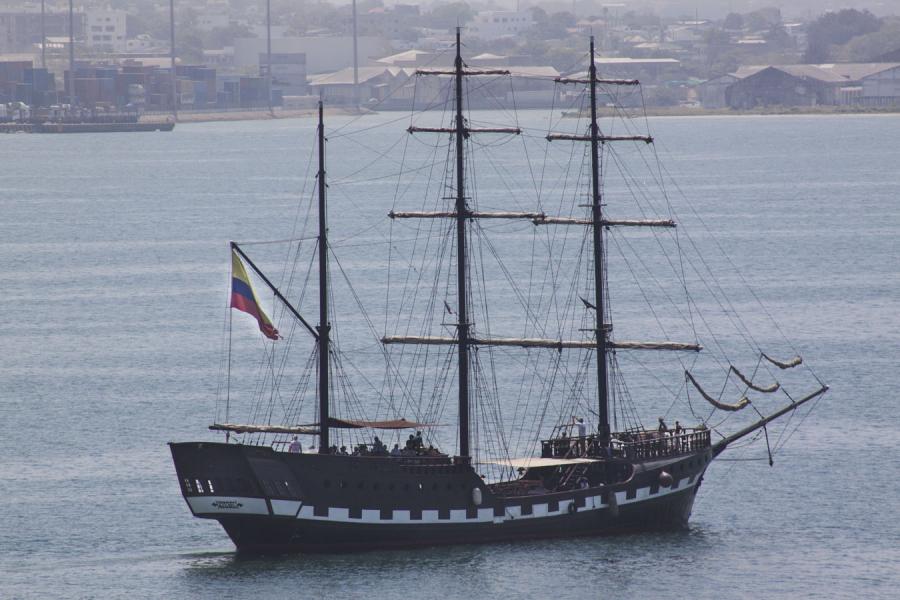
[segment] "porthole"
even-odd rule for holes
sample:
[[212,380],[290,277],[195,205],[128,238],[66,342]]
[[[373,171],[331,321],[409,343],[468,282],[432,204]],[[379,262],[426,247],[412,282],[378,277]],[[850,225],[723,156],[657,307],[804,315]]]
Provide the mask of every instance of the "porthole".
[[339,483],[339,487],[342,489],[346,489],[347,487],[347,482],[343,480],[342,479]]
[[215,493],[215,489],[213,483],[211,479],[208,479],[207,481],[209,493],[214,494]]
[[421,482],[417,484],[419,492],[424,490],[424,487],[422,483]]

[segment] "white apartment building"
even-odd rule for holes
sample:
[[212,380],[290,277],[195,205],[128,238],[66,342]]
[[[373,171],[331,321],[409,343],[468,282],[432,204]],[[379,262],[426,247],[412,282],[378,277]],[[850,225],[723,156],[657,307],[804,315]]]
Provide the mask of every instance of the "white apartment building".
[[526,9],[519,11],[483,11],[476,14],[473,20],[467,27],[468,32],[482,39],[489,40],[513,36],[534,27],[531,11]]
[[127,42],[126,23],[127,13],[121,10],[99,9],[90,8],[85,10],[84,17],[84,34],[86,46],[97,50],[115,52],[125,52],[127,48]]

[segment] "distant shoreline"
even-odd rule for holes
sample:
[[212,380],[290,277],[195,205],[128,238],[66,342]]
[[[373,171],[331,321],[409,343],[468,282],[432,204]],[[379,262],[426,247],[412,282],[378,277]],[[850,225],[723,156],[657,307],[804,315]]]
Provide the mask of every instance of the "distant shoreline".
[[[177,120],[178,123],[220,122],[231,121],[272,120],[304,118],[314,118],[317,114],[317,108],[310,108],[306,109],[276,109],[273,114],[266,110],[235,110],[186,112],[179,112]],[[360,111],[338,107],[325,108],[325,115],[337,115],[352,116],[374,112],[366,109]],[[164,122],[172,119],[171,113],[143,114],[139,120],[147,123]]]
[[[690,116],[791,116],[810,115],[861,115],[896,114],[900,113],[900,106],[886,107],[862,107],[832,106],[802,107],[793,107],[773,106],[744,110],[699,108],[685,107],[650,107],[646,109],[646,116],[675,116],[679,117]],[[619,111],[632,116],[638,116],[643,115],[643,110],[629,108]],[[605,116],[612,116],[615,112],[607,110],[600,110],[598,114]]]
[[[686,107],[651,107],[646,109],[646,116],[658,117],[747,116],[788,116],[811,115],[875,115],[900,114],[900,106],[855,108],[843,106],[819,106],[817,107],[769,107],[747,110],[713,109]],[[179,112],[177,123],[186,123],[291,119],[314,118],[318,112],[316,108],[308,109],[276,109],[272,115],[266,110],[222,111]],[[351,116],[368,113],[375,114],[379,112],[404,112],[395,110],[385,111],[374,111],[363,108],[361,112],[345,108],[334,107],[325,109],[326,114],[331,115]],[[171,115],[165,114],[142,115],[140,121],[150,123],[171,120]],[[633,117],[643,116],[644,111],[640,109],[626,108],[619,112]],[[613,111],[601,109],[598,116],[613,116]],[[576,111],[571,111],[573,117],[577,116]]]

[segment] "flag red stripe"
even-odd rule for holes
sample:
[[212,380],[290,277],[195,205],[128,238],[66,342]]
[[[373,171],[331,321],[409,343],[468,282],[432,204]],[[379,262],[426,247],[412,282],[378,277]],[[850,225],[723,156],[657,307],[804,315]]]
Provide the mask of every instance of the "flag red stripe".
[[258,305],[250,298],[244,296],[237,292],[233,292],[231,304],[232,307],[247,313],[254,317],[257,321],[260,331],[270,339],[279,339],[279,334],[277,330],[274,326],[266,322],[261,316]]

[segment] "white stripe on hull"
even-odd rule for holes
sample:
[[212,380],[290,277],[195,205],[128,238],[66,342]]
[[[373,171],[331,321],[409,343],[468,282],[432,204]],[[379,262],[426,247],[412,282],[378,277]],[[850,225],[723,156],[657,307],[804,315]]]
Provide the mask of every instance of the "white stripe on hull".
[[[569,513],[570,506],[575,500],[560,500],[556,511],[550,511],[548,502],[533,504],[531,514],[523,515],[521,505],[508,506],[503,516],[495,517],[493,508],[479,508],[475,517],[467,518],[465,509],[453,509],[449,511],[449,518],[441,519],[437,510],[422,510],[421,519],[412,519],[410,510],[393,510],[391,519],[382,519],[380,509],[362,509],[359,518],[351,518],[347,508],[328,507],[328,516],[316,516],[312,505],[303,505],[297,514],[297,519],[337,522],[375,524],[416,524],[501,523],[515,520],[553,517]],[[638,488],[634,498],[628,499],[626,491],[616,492],[617,506],[623,506],[661,497],[689,489],[691,482],[684,478],[668,489],[660,487],[656,494],[650,494],[650,487]],[[605,509],[610,505],[602,503],[602,495],[586,496],[584,506],[575,510],[580,511]]]
[[280,500],[272,499],[270,501],[274,515],[279,516],[296,517],[302,504],[301,502],[297,501]]
[[[507,506],[503,516],[495,516],[492,508],[478,508],[476,517],[468,518],[466,509],[453,509],[449,511],[449,518],[440,519],[438,510],[421,510],[421,519],[412,519],[411,510],[393,510],[391,519],[382,519],[380,509],[361,509],[359,518],[351,518],[349,509],[345,507],[328,507],[328,516],[316,516],[312,505],[304,505],[298,501],[278,500],[271,501],[273,515],[309,520],[354,523],[377,524],[404,524],[501,523],[517,520],[553,517],[569,513],[575,501],[571,499],[559,501],[557,510],[551,511],[548,502],[532,504],[531,514],[522,514],[522,505]],[[190,496],[187,500],[193,512],[198,515],[213,516],[232,514],[269,515],[269,510],[264,498],[206,496]],[[616,491],[616,503],[619,507],[661,497],[686,490],[693,486],[695,476],[676,481],[670,488],[660,487],[656,494],[650,494],[650,487],[637,488],[634,498],[628,499],[626,491]],[[585,505],[575,511],[600,510],[609,507],[603,503],[601,494],[585,497]]]

